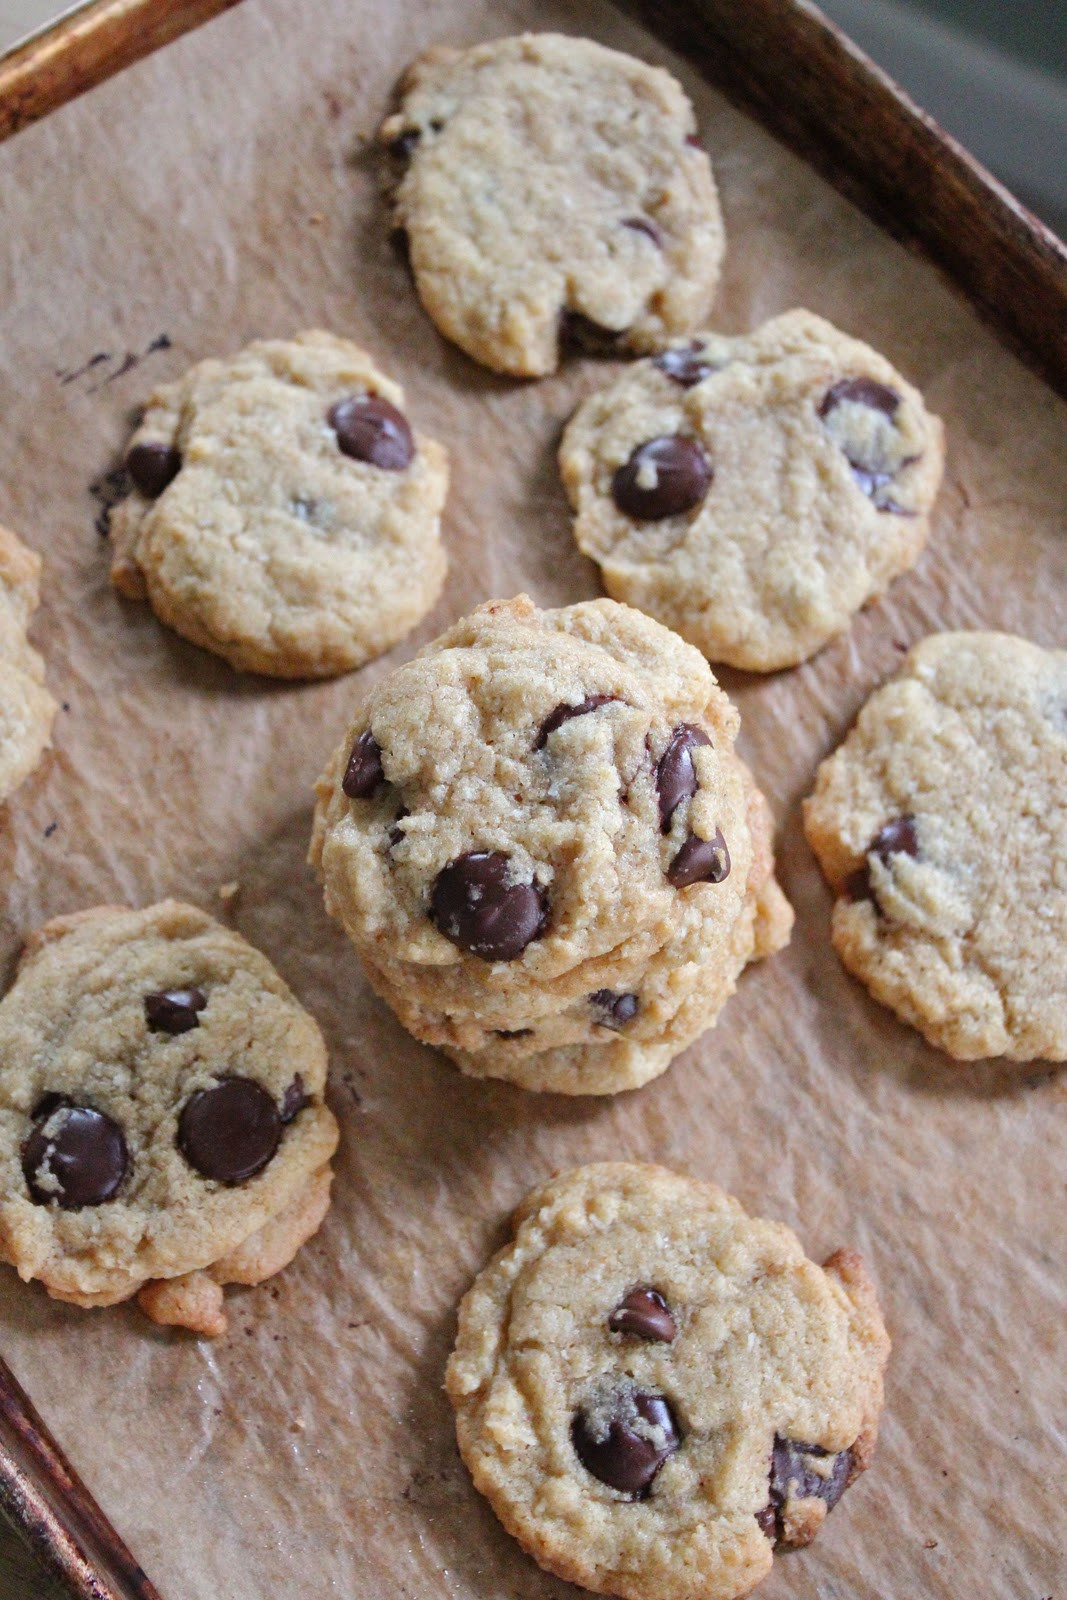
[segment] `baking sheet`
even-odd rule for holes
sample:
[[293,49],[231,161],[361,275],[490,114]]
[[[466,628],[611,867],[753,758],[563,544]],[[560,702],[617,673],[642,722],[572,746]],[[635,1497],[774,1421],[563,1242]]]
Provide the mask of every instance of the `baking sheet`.
[[[4,975],[24,934],[46,917],[96,902],[180,896],[221,912],[219,885],[241,885],[223,915],[271,957],[327,1033],[342,1141],[335,1207],[321,1233],[272,1285],[231,1294],[231,1334],[215,1344],[154,1330],[130,1307],[83,1314],[0,1272],[0,1347],[77,1467],[168,1600],[251,1600],[270,1594],[547,1600],[574,1592],[525,1558],[472,1489],[458,1460],[441,1380],[459,1296],[501,1237],[512,1204],[556,1167],[610,1157],[653,1159],[718,1180],[755,1212],[790,1222],[817,1260],[842,1243],[862,1249],[875,1269],[895,1346],[879,1457],[812,1549],[777,1562],[764,1597],[1060,1597],[1064,1571],[1063,1372],[1063,1080],[1045,1067],[953,1066],[848,980],[828,944],[829,897],[802,839],[798,809],[818,764],[907,645],[936,627],[1002,627],[1063,646],[1067,589],[1067,408],[999,346],[954,294],[608,4],[505,0],[248,0],[0,149],[0,517],[45,555],[44,608],[35,629],[61,710],[53,755],[16,798],[0,832]],[[526,26],[585,33],[672,66],[693,96],[722,190],[730,248],[714,324],[732,332],[803,304],[883,349],[947,421],[949,462],[930,547],[917,569],[811,664],[764,680],[722,672],[743,713],[742,745],[780,821],[781,877],[799,915],[791,949],[746,975],[717,1027],[650,1087],[612,1100],[566,1100],[463,1079],[444,1059],[409,1039],[369,991],[304,862],[314,780],[358,696],[480,598],[527,589],[544,605],[598,594],[595,569],[575,552],[553,455],[563,419],[611,370],[585,361],[540,384],[513,384],[476,368],[432,331],[388,242],[368,145],[395,78],[418,47],[510,33]],[[330,685],[292,686],[236,675],[112,592],[89,486],[109,468],[148,389],[203,356],[317,324],[354,337],[406,386],[412,417],[453,451],[453,485],[445,523],[452,572],[433,615],[386,660]]]

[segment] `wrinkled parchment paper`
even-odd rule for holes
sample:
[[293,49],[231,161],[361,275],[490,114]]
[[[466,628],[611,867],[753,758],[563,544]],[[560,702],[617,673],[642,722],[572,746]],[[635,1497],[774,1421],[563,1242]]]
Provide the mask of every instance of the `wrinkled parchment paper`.
[[[25,933],[46,917],[94,903],[178,895],[219,911],[218,886],[241,884],[225,916],[272,959],[324,1028],[332,1055],[332,1102],[343,1127],[335,1207],[320,1235],[272,1285],[233,1294],[230,1336],[216,1344],[156,1331],[130,1307],[87,1313],[55,1304],[0,1269],[0,1348],[167,1600],[263,1600],[263,1596],[560,1600],[573,1590],[542,1573],[504,1533],[460,1467],[441,1381],[458,1299],[501,1237],[512,1204],[555,1168],[597,1158],[650,1158],[718,1180],[755,1212],[790,1222],[817,1260],[842,1243],[862,1249],[877,1275],[895,1347],[879,1458],[810,1550],[777,1562],[765,1600],[1063,1600],[1067,1537],[1061,1445],[1064,1381],[1063,1082],[1045,1068],[959,1067],[933,1051],[846,976],[827,942],[829,897],[802,837],[798,810],[816,767],[909,643],[938,627],[1000,627],[1063,646],[1067,632],[1067,409],[998,345],[954,294],[608,4],[501,0],[250,0],[0,148],[0,516],[45,556],[44,606],[35,630],[61,710],[52,757],[16,798],[0,828],[4,976]],[[313,782],[358,696],[479,599],[527,589],[543,604],[597,595],[596,570],[576,554],[553,458],[561,422],[607,370],[585,361],[540,384],[509,383],[477,368],[435,335],[388,243],[367,143],[406,60],[431,41],[470,41],[526,27],[583,32],[675,67],[695,100],[723,193],[730,248],[715,324],[733,332],[801,303],[886,351],[948,422],[948,470],[927,555],[814,663],[764,680],[723,672],[743,711],[742,747],[776,810],[783,882],[799,913],[791,949],[746,975],[717,1028],[648,1088],[611,1100],[564,1100],[471,1080],[409,1038],[371,994],[305,863]],[[412,417],[453,451],[446,593],[414,638],[362,673],[315,687],[238,676],[114,594],[88,488],[123,447],[131,407],[196,359],[317,323],[362,341],[406,387]]]

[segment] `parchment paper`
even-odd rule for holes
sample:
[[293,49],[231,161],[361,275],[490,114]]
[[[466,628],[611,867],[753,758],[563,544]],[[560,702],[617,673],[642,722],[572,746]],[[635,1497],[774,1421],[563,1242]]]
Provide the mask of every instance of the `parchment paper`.
[[[1067,409],[995,342],[954,294],[608,4],[560,0],[250,0],[0,149],[0,516],[45,555],[44,608],[34,631],[63,707],[48,765],[17,796],[0,830],[4,974],[24,934],[46,917],[97,902],[179,895],[218,911],[220,884],[241,884],[227,916],[270,956],[324,1028],[332,1053],[332,1103],[344,1127],[334,1208],[320,1235],[272,1285],[233,1294],[231,1335],[216,1344],[155,1331],[130,1307],[84,1314],[0,1272],[0,1347],[167,1600],[251,1600],[274,1595],[557,1600],[574,1592],[541,1572],[504,1533],[460,1467],[441,1381],[458,1299],[503,1234],[504,1217],[529,1187],[560,1166],[609,1157],[649,1158],[719,1180],[752,1210],[793,1224],[815,1258],[850,1243],[873,1263],[895,1344],[880,1454],[811,1550],[777,1562],[765,1600],[1064,1599],[1064,1419],[1063,1082],[1045,1068],[959,1067],[933,1051],[847,977],[828,944],[829,897],[801,834],[798,809],[817,765],[908,644],[937,627],[1000,627],[1063,646],[1067,632]],[[389,245],[366,147],[399,72],[418,47],[510,33],[526,26],[583,32],[674,67],[694,98],[723,192],[730,251],[715,324],[732,332],[801,303],[886,351],[947,421],[949,464],[929,549],[917,569],[810,665],[765,680],[721,674],[743,709],[742,747],[777,812],[783,881],[799,913],[791,949],[745,976],[718,1026],[650,1087],[612,1100],[566,1100],[470,1080],[404,1033],[372,996],[305,863],[313,781],[359,695],[479,599],[526,588],[543,604],[598,594],[595,570],[575,553],[553,455],[562,420],[609,371],[586,361],[539,385],[505,382],[477,368],[435,335]],[[364,342],[406,386],[411,414],[454,453],[446,532],[452,570],[441,603],[412,639],[364,672],[323,686],[284,686],[234,673],[113,594],[88,488],[123,447],[131,407],[197,358],[318,323]]]

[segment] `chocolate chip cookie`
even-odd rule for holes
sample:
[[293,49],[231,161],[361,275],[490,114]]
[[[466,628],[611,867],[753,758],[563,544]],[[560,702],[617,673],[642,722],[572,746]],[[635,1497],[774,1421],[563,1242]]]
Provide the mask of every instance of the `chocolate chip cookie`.
[[39,603],[40,558],[12,533],[0,526],[0,805],[35,768],[49,743],[57,705],[45,686],[44,662],[27,641],[26,625]]
[[711,164],[696,138],[692,106],[670,74],[585,39],[542,33],[503,39],[462,50],[435,48],[417,59],[401,84],[399,108],[380,131],[393,169],[393,209],[396,228],[403,230],[420,299],[440,330],[476,360],[499,372],[534,377],[556,370],[562,344],[614,352],[649,350],[673,334],[700,326],[714,296],[725,242]]
[[561,472],[576,515],[574,531],[580,549],[599,563],[607,592],[652,614],[701,649],[710,660],[758,671],[772,671],[805,660],[848,626],[854,613],[916,562],[926,542],[929,518],[943,467],[943,430],[918,393],[875,351],[803,310],[774,318],[743,338],[703,333],[638,363],[580,406],[566,429],[560,452]]
[[737,1600],[770,1572],[774,1547],[807,1544],[874,1453],[889,1346],[873,1285],[858,1254],[839,1249],[820,1268],[805,1257],[797,1237],[782,1224],[752,1219],[718,1187],[648,1165],[604,1162],[565,1173],[529,1195],[513,1217],[513,1239],[486,1267],[460,1305],[458,1336],[446,1377],[463,1461],[506,1528],[543,1567],[586,1588],[635,1600]]
[[697,651],[642,614],[607,600],[541,612],[525,596],[482,606],[378,686],[360,709],[321,780],[311,856],[324,878],[327,907],[354,940],[372,984],[417,1038],[440,1047],[467,1072],[565,1093],[612,1093],[654,1078],[717,1017],[745,964],[783,946],[793,915],[774,878],[769,810],[733,749],[739,717]]
[[212,1335],[226,1331],[222,1284],[254,1284],[284,1267],[326,1214],[337,1126],[323,1099],[327,1061],[321,1034],[263,955],[198,909],[169,900],[142,911],[104,907],[52,920],[29,939],[13,986],[0,1005],[0,1254],[25,1280],[40,1279],[53,1297],[87,1307],[113,1304],[136,1294],[149,1317]]
[[240,669],[286,678],[329,676],[348,671],[392,646],[426,614],[439,594],[445,568],[439,525],[448,479],[446,452],[438,443],[414,432],[404,412],[404,394],[357,345],[315,330],[287,340],[259,340],[231,359],[200,361],[182,380],[157,388],[125,458],[132,494],[111,512],[112,579],[123,595],[148,599],[161,620]]
[[1047,650],[1011,635],[950,631],[926,638],[907,655],[897,677],[872,695],[843,744],[819,769],[814,794],[804,803],[805,832],[835,893],[831,938],[842,960],[873,994],[949,1054],[961,1060],[1001,1056],[1019,1060],[1067,1058],[1067,651]]

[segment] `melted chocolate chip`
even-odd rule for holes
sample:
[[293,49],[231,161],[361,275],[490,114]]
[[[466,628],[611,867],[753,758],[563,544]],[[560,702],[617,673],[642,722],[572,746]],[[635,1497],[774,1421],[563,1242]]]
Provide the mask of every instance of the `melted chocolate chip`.
[[639,1499],[646,1496],[661,1465],[680,1447],[681,1439],[671,1408],[662,1396],[623,1386],[613,1396],[595,1396],[592,1403],[579,1409],[572,1422],[572,1441],[580,1462],[593,1476],[610,1487]]
[[645,235],[659,248],[662,248],[663,238],[660,228],[651,220],[642,216],[635,216],[623,219],[622,226]]
[[182,457],[178,450],[161,442],[142,442],[132,447],[125,458],[125,468],[136,489],[148,499],[157,499],[176,477],[182,466]]
[[72,1210],[104,1203],[116,1194],[126,1175],[130,1161],[123,1131],[112,1118],[91,1108],[72,1105],[59,1099],[38,1121],[21,1148],[22,1168],[33,1201],[44,1206],[54,1201],[61,1209]]
[[761,1525],[768,1537],[772,1536],[766,1525],[768,1512],[773,1514],[773,1532],[780,1540],[783,1536],[783,1511],[788,1499],[820,1498],[825,1502],[828,1510],[832,1510],[847,1488],[853,1464],[851,1448],[835,1454],[830,1473],[825,1476],[815,1471],[805,1462],[804,1457],[826,1459],[831,1453],[822,1448],[776,1435],[773,1445],[770,1471],[769,1504],[760,1515]]
[[242,1184],[265,1167],[273,1156],[281,1139],[282,1118],[272,1096],[258,1083],[243,1077],[232,1077],[193,1094],[181,1112],[178,1127],[178,1145],[187,1162],[204,1177],[229,1185]]
[[842,380],[832,386],[819,405],[819,416],[825,418],[839,403],[846,402],[863,405],[881,412],[891,420],[900,406],[900,396],[895,390],[868,377]]
[[201,989],[192,986],[188,988],[148,993],[143,1000],[147,1024],[151,1031],[179,1035],[199,1026],[198,1013],[206,1007],[207,999]]
[[687,346],[666,349],[653,359],[653,365],[673,381],[683,388],[693,387],[717,369],[712,363],[701,356],[706,347],[701,341],[693,341]]
[[624,347],[629,329],[615,330],[607,328],[578,311],[566,310],[560,316],[558,341],[562,350],[599,358],[610,358],[619,354],[620,349]]
[[500,851],[479,851],[463,855],[439,872],[431,894],[431,919],[440,932],[461,949],[489,961],[509,961],[517,958],[544,930],[548,915],[544,892],[537,884],[509,882],[510,857]]
[[382,397],[374,395],[352,395],[338,402],[329,410],[328,419],[336,434],[341,451],[346,455],[384,470],[401,471],[409,466],[415,455],[414,441],[408,421],[395,407]]
[[656,1289],[642,1285],[630,1291],[611,1314],[608,1324],[610,1331],[626,1335],[632,1335],[653,1342],[672,1343],[677,1336],[677,1327],[666,1300]]
[[617,1030],[633,1019],[639,1008],[639,1000],[636,994],[615,992],[604,988],[589,995],[589,1002],[599,1014],[596,1020],[599,1025]]
[[656,766],[656,783],[658,794],[661,829],[664,833],[669,832],[672,816],[678,805],[696,793],[698,782],[692,757],[693,748],[712,745],[709,737],[698,725],[680,724],[673,729],[665,750]]
[[535,751],[543,748],[549,736],[567,721],[594,711],[602,705],[616,701],[618,697],[608,694],[593,694],[585,697],[580,703],[572,705],[560,704],[546,717],[540,728],[533,747]]
[[704,500],[713,478],[712,468],[701,446],[693,439],[679,435],[665,435],[645,442],[634,450],[627,462],[617,469],[612,480],[612,495],[618,509],[625,515],[641,521],[656,521],[689,512]]
[[869,856],[875,856],[888,868],[893,854],[903,854],[916,859],[920,854],[916,820],[913,814],[908,813],[889,821],[874,835],[867,848],[867,861],[847,878],[844,886],[847,897],[852,900],[872,900],[878,905],[871,880],[869,864]]
[[345,795],[354,799],[366,799],[371,797],[386,783],[381,758],[381,748],[369,728],[357,738],[352,748],[341,786]]
[[292,1122],[302,1109],[311,1103],[311,1098],[308,1094],[301,1074],[297,1073],[284,1092],[280,1109],[280,1117],[283,1124],[287,1125]]
[[691,833],[677,852],[667,871],[668,880],[674,888],[682,889],[701,882],[721,883],[728,877],[731,867],[729,851],[721,831],[717,829],[713,839],[705,840]]
[[777,1520],[774,1506],[769,1503],[756,1513],[756,1520],[761,1530],[769,1540],[774,1541],[777,1536]]

